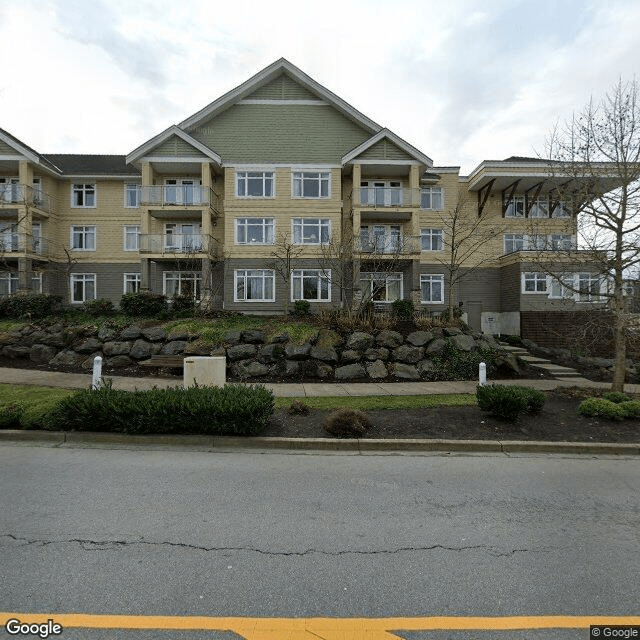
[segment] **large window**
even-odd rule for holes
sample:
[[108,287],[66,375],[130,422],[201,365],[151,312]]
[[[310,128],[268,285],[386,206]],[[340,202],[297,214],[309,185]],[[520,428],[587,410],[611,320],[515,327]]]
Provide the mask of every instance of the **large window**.
[[91,251],[96,249],[96,225],[73,225],[71,228],[71,248],[75,250],[84,250]]
[[548,289],[547,275],[543,273],[533,272],[530,272],[522,274],[522,289],[523,293],[546,293]]
[[508,201],[507,206],[505,212],[505,217],[514,217],[518,218],[525,217],[525,200],[524,196],[517,196]]
[[125,184],[124,197],[124,206],[127,208],[136,208],[140,206],[140,200],[141,188],[140,184],[130,183]]
[[426,303],[444,303],[444,274],[420,274],[421,302]]
[[96,187],[95,183],[74,183],[72,186],[72,191],[71,206],[75,208],[92,208],[96,206]]
[[401,206],[403,202],[403,190],[401,181],[368,180],[360,182],[360,204],[364,206],[373,206],[377,207],[392,206]]
[[400,224],[393,225],[361,225],[360,234],[360,247],[362,252],[392,254],[402,252],[403,248],[402,228]]
[[504,249],[505,255],[512,252],[524,250],[526,246],[525,236],[522,234],[504,234]]
[[235,270],[235,288],[234,301],[242,301],[271,302],[275,301],[275,273],[273,270],[261,269],[253,269],[249,270]]
[[360,278],[361,286],[364,300],[383,302],[392,302],[396,300],[402,299],[403,289],[403,278],[402,273],[361,273]]
[[328,198],[330,195],[330,172],[292,172],[292,196],[295,198]]
[[421,231],[421,247],[422,251],[441,251],[443,248],[443,229],[427,228],[423,228]]
[[[7,296],[16,293],[19,287],[19,277],[18,273],[12,272],[0,272],[0,296]],[[42,293],[42,272],[38,272],[36,273],[32,273],[31,284],[31,291],[37,293]]]
[[237,197],[241,197],[270,198],[275,196],[275,180],[273,171],[238,171],[236,174],[236,193]]
[[575,248],[575,244],[571,235],[567,234],[551,234],[551,249],[555,251],[568,251]]
[[426,210],[443,210],[443,191],[441,187],[429,187],[421,189],[421,209]]
[[581,302],[596,302],[600,301],[601,287],[601,277],[592,273],[578,273],[578,300]]
[[328,243],[330,240],[330,220],[318,218],[295,218],[292,220],[293,238],[294,244],[308,244],[315,245]]
[[124,251],[138,251],[140,244],[140,225],[124,225]]
[[323,270],[309,269],[297,269],[292,271],[291,285],[292,301],[299,300],[306,300],[312,302],[327,302],[331,300],[330,283],[330,272],[324,272]]
[[123,291],[125,294],[130,293],[137,293],[140,291],[141,279],[141,273],[124,273],[124,284]]
[[565,299],[573,299],[575,296],[574,274],[566,274],[558,278],[554,277],[550,277],[550,291],[549,296],[550,298]]
[[73,274],[70,276],[71,294],[71,303],[83,303],[90,300],[96,299],[96,274]]
[[200,300],[201,296],[201,274],[194,272],[163,272],[163,292],[169,299],[179,296],[190,297],[196,300]]
[[273,218],[238,218],[235,220],[236,230],[236,244],[274,244],[274,232],[275,222]]

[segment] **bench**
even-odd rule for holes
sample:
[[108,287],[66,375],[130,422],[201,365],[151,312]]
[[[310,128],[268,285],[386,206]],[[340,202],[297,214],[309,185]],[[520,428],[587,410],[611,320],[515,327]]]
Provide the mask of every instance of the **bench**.
[[168,355],[152,355],[149,360],[140,361],[138,364],[142,366],[162,368],[183,368],[185,355],[176,355],[172,356]]

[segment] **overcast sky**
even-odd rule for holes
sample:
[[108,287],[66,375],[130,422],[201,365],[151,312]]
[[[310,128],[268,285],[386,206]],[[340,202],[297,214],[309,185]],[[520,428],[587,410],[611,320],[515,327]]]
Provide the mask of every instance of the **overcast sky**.
[[550,127],[610,88],[619,78],[632,79],[640,67],[640,0],[484,0],[391,2],[386,0],[302,2],[285,1],[220,3],[209,0],[137,0],[0,0],[0,126],[42,153],[127,153],[149,138],[190,115],[282,56],[382,126],[386,126],[432,158],[436,165],[460,165],[466,174],[483,160],[541,153]]

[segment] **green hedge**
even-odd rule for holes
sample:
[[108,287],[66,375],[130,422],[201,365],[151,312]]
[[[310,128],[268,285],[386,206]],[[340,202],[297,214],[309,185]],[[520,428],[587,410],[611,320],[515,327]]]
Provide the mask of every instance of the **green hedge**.
[[25,295],[13,295],[6,297],[0,299],[0,318],[4,318],[17,319],[27,317],[31,319],[38,319],[46,317],[58,312],[61,308],[62,296],[43,294],[27,294]]
[[153,316],[161,313],[167,311],[167,301],[164,295],[147,292],[126,293],[121,297],[120,307],[123,313],[132,316]]
[[228,384],[224,387],[201,387],[158,389],[131,392],[113,389],[109,384],[97,390],[82,390],[62,400],[47,417],[46,426],[51,430],[105,431],[136,434],[153,433],[191,433],[221,435],[257,435],[266,428],[274,409],[274,397],[272,392],[261,386],[248,387]]
[[541,392],[527,387],[500,385],[478,385],[476,395],[479,407],[500,419],[510,421],[516,421],[522,412],[533,414],[539,413],[543,407],[547,397]]

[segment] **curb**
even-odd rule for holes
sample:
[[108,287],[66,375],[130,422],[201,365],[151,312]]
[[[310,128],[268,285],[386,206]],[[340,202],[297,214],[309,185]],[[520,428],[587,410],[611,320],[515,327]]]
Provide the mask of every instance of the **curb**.
[[249,437],[187,435],[129,435],[99,432],[54,432],[30,430],[0,430],[0,442],[24,442],[55,446],[104,445],[121,445],[174,447],[211,451],[248,450],[331,451],[340,451],[356,453],[377,452],[388,452],[505,453],[581,454],[586,455],[640,455],[640,443],[605,443],[483,440],[407,439],[360,439]]

